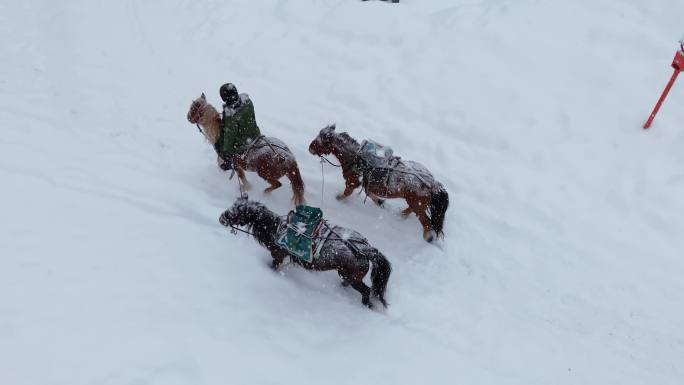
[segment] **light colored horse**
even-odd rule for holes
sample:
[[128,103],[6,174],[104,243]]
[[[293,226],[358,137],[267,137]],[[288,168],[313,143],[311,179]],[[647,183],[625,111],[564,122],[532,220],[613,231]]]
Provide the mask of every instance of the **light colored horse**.
[[[283,185],[279,180],[285,175],[290,180],[293,192],[293,200],[295,205],[304,204],[304,185],[295,157],[284,142],[276,138],[262,136],[254,141],[244,154],[232,157],[233,167],[238,176],[239,180],[245,191],[249,190],[250,185],[246,178],[244,170],[255,172],[261,177],[271,185],[263,191],[269,193]],[[203,92],[200,97],[193,101],[187,114],[187,118],[190,123],[199,125],[205,138],[214,146],[219,139],[221,127],[221,115],[212,105],[207,102],[205,94]],[[225,161],[218,156],[217,162],[220,165]]]

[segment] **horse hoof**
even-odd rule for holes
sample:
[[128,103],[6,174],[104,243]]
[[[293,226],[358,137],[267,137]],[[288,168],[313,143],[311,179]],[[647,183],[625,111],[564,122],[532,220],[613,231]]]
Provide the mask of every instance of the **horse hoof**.
[[343,281],[345,280],[341,281],[341,286],[343,287],[347,287],[351,284],[347,281]]
[[336,196],[336,200],[340,201],[345,199],[346,198],[343,194],[339,194],[337,195]]
[[371,300],[368,300],[364,302],[364,305],[370,309],[373,309],[373,304],[369,301]]
[[435,237],[433,230],[429,232],[425,232],[424,234],[424,238],[427,242],[431,243],[434,241]]

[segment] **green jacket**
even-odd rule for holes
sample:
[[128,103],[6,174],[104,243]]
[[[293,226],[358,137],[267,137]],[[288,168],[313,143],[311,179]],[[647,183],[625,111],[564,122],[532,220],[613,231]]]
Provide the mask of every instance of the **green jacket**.
[[261,135],[255,119],[254,106],[246,94],[240,95],[241,100],[241,104],[239,108],[233,111],[224,107],[222,122],[222,128],[219,138],[214,147],[218,155],[224,159],[228,159],[235,155],[240,154],[246,150],[249,145]]

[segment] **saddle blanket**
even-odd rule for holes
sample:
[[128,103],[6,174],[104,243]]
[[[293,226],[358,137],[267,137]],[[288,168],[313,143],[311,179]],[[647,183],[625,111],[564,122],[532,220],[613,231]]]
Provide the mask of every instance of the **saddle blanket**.
[[290,254],[297,257],[303,261],[310,263],[319,256],[321,248],[330,232],[329,228],[324,222],[322,209],[304,205],[298,205],[293,212],[291,210],[286,219],[278,230],[276,238],[276,243],[287,250]]

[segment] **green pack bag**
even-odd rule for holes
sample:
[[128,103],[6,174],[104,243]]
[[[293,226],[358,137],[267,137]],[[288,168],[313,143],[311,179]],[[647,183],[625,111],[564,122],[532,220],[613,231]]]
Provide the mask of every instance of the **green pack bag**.
[[287,223],[284,229],[278,237],[277,244],[287,249],[289,253],[307,262],[312,262],[314,257],[313,249],[314,245],[314,239],[317,235],[317,231],[322,221],[323,211],[319,208],[303,205],[298,205],[295,209],[288,214]]

